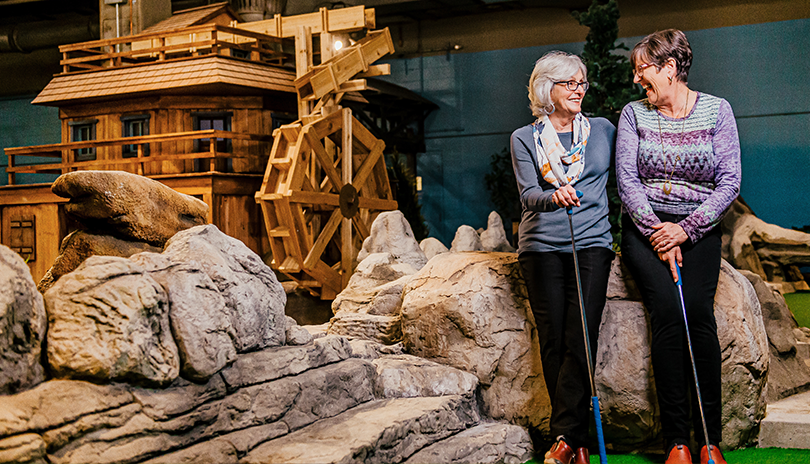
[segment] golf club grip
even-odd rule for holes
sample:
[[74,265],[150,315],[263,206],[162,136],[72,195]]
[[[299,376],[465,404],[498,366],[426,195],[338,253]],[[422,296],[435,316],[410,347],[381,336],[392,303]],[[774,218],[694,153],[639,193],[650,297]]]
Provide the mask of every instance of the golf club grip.
[[676,264],[677,276],[678,280],[676,284],[676,285],[681,286],[682,286],[682,279],[680,267],[682,266]]
[[[571,215],[573,214],[573,210],[571,206],[567,206],[566,210],[569,215]],[[584,193],[576,189],[576,194],[578,198],[582,198],[583,194]]]
[[601,415],[599,404],[598,396],[592,396],[592,402],[597,436],[599,447],[600,464],[607,464],[607,457],[602,426]]

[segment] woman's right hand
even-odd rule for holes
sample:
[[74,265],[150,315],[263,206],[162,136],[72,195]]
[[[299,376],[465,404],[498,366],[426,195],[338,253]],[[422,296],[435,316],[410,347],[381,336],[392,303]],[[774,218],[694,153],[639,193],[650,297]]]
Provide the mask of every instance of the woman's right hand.
[[551,197],[553,202],[560,208],[566,208],[570,206],[575,206],[579,207],[581,204],[575,188],[570,185],[564,185],[556,190]]
[[678,281],[678,272],[677,267],[682,266],[682,254],[679,246],[674,246],[666,252],[658,252],[659,259],[663,261],[668,263],[672,274],[673,280],[676,284]]

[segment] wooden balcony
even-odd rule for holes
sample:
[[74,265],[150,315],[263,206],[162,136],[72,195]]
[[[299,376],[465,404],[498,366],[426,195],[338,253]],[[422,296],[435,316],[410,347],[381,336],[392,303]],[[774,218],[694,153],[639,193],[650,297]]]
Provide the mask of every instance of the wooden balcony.
[[[208,160],[206,166],[210,172],[221,171],[226,159],[255,161],[259,169],[251,169],[250,172],[260,173],[266,163],[267,156],[258,156],[254,153],[270,153],[274,137],[268,135],[250,134],[216,130],[196,131],[99,140],[12,148],[6,148],[5,152],[8,158],[8,185],[16,185],[16,173],[37,173],[62,174],[73,171],[98,169],[105,170],[118,169],[129,170],[140,175],[145,175],[144,165],[148,163],[167,162],[182,160]],[[147,145],[154,146],[161,143],[191,142],[207,138],[209,149],[203,152],[169,153],[163,150],[150,156],[145,154]],[[79,149],[94,148],[97,154],[103,149],[107,149],[104,158],[78,162],[76,158]],[[236,141],[242,141],[242,147],[231,152],[217,151],[217,139]],[[18,157],[41,157],[58,159],[58,162],[39,164],[17,164]],[[137,156],[127,158],[121,157],[121,147],[134,145],[137,150]],[[246,145],[257,145],[249,150]]]
[[100,70],[118,67],[207,55],[231,56],[272,65],[282,65],[292,60],[292,54],[284,51],[284,48],[293,49],[292,41],[258,32],[238,28],[212,24],[178,28],[177,29],[60,46],[62,74],[84,71]]

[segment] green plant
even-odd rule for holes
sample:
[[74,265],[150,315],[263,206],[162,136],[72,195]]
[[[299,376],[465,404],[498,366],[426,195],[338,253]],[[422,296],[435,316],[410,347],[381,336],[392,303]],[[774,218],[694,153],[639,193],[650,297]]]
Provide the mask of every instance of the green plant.
[[[591,84],[587,95],[582,104],[583,112],[590,117],[605,117],[617,126],[621,110],[628,102],[642,98],[641,89],[633,83],[632,66],[626,56],[614,53],[615,50],[629,50],[622,42],[617,45],[619,10],[616,0],[594,0],[586,12],[575,11],[571,13],[579,23],[590,28],[582,54],[582,59],[588,69],[588,80]],[[607,184],[607,191],[609,207],[609,219],[616,252],[620,249],[621,231],[621,201],[619,197],[615,173],[611,170]]]
[[492,202],[503,221],[505,225],[510,225],[514,221],[519,220],[521,211],[519,194],[512,164],[511,154],[508,148],[504,148],[500,153],[496,153],[491,156],[490,165],[490,172],[485,175],[485,183]]
[[420,241],[427,237],[429,233],[429,228],[424,218],[421,213],[421,208],[416,187],[416,177],[406,163],[405,156],[397,152],[389,154],[386,158],[394,196],[398,204],[398,208],[403,214],[411,226],[413,232],[416,240]]

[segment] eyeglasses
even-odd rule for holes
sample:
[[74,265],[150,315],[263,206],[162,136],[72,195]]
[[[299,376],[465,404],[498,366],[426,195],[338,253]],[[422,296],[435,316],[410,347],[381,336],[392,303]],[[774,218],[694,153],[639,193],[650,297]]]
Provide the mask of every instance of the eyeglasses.
[[643,63],[645,64],[641,64],[635,69],[634,70],[634,74],[638,76],[640,76],[644,70],[645,69],[652,66],[656,65],[652,63]]
[[572,91],[576,91],[581,85],[583,92],[587,92],[589,88],[589,82],[585,81],[581,82],[570,80],[568,81],[564,81],[554,82],[555,85],[560,85],[564,84],[567,90]]

